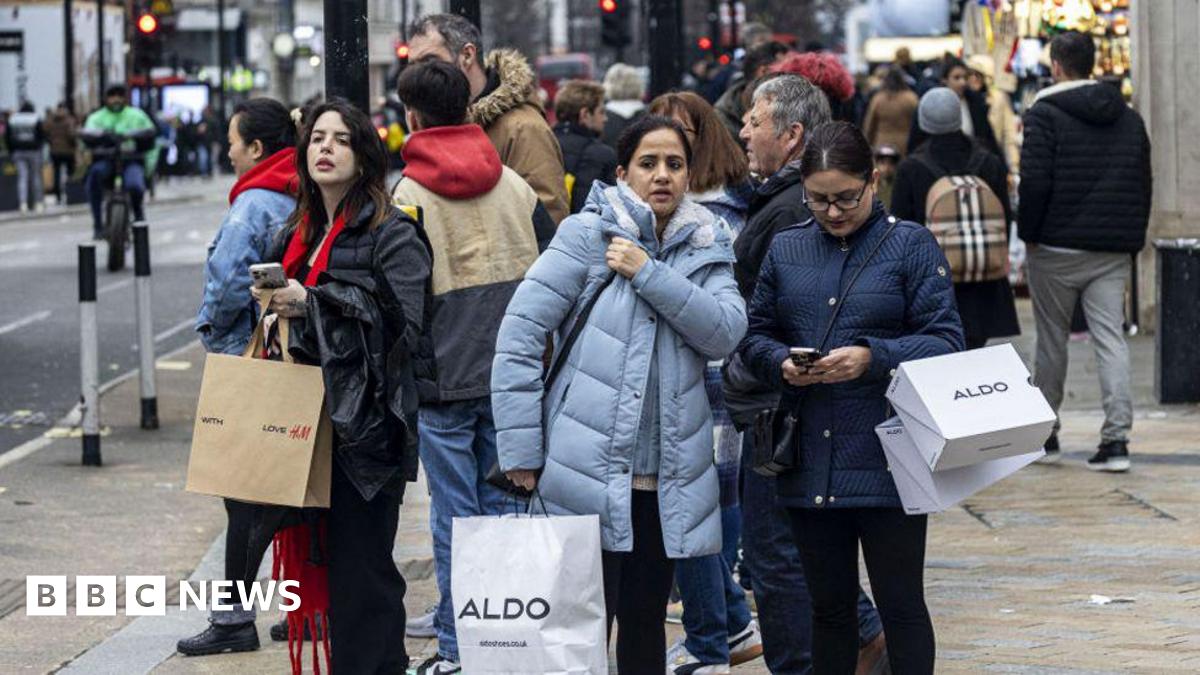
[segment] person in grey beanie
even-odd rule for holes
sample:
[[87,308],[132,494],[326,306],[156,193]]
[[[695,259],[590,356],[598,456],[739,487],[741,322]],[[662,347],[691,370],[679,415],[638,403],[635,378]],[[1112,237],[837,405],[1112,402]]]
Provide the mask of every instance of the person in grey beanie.
[[[979,141],[963,134],[961,109],[957,95],[948,88],[934,88],[920,99],[917,116],[919,128],[929,139],[897,166],[890,212],[897,218],[927,224],[927,197],[935,182],[945,176],[973,175],[983,181],[998,198],[1003,208],[1006,224],[1013,221],[1008,188],[1008,171],[1002,159],[990,151]],[[954,289],[968,349],[983,347],[989,339],[1018,335],[1020,331],[1012,289],[1006,277],[991,281],[955,282]]]

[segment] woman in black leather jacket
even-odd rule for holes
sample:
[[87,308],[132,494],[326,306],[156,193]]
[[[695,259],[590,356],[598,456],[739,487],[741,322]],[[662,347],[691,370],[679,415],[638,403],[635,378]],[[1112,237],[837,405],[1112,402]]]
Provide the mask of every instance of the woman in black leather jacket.
[[321,365],[326,388],[326,405],[334,430],[334,463],[326,539],[329,583],[329,622],[333,671],[349,673],[402,673],[409,662],[403,645],[405,584],[391,556],[405,482],[416,478],[415,389],[410,366],[421,328],[431,264],[430,248],[418,224],[391,205],[385,184],[386,153],[368,116],[344,101],[332,100],[311,110],[297,150],[299,199],[276,252],[290,278],[287,286],[274,292],[269,309],[291,319],[290,352],[297,362]]

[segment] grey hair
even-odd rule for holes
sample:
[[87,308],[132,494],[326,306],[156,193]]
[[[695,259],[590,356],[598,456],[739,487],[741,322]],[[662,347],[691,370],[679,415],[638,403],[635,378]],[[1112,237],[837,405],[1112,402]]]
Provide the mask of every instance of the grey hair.
[[606,95],[609,100],[643,100],[645,93],[645,85],[638,70],[634,67],[623,63],[614,63],[606,72],[603,83],[606,91]]
[[755,22],[750,22],[743,25],[740,30],[740,40],[742,44],[747,49],[751,49],[759,45],[770,41],[773,36],[773,31],[767,26],[761,23]]
[[778,138],[793,124],[800,124],[806,131],[814,129],[832,120],[831,108],[827,97],[823,91],[801,76],[793,74],[782,74],[766,80],[755,89],[751,103],[756,106],[760,100],[772,104],[772,121]]
[[468,43],[476,46],[476,59],[481,66],[483,62],[483,47],[481,35],[478,27],[461,15],[450,13],[442,13],[423,16],[417,19],[411,24],[409,33],[413,36],[430,34],[431,29],[436,30],[443,38],[447,48],[453,57],[457,57]]

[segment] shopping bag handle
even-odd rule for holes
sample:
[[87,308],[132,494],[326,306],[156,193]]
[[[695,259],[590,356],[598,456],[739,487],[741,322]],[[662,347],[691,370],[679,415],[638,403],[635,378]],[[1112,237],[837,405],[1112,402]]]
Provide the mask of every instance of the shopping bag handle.
[[[525,515],[536,515],[534,512],[534,498],[536,498],[537,502],[541,507],[542,515],[548,516],[549,515],[539,489],[535,486],[531,493],[528,505],[525,511]],[[508,492],[506,503],[511,503],[512,509],[514,515],[520,515],[520,501],[515,493]],[[497,516],[500,517],[505,513],[503,512]]]
[[[258,355],[267,343],[267,332],[265,325],[267,310],[275,289],[263,289],[259,302],[259,319],[252,333],[249,343],[243,353],[243,358],[259,358]],[[282,358],[284,362],[293,363],[294,361],[287,348],[289,343],[290,329],[289,322],[287,318],[276,315],[276,323]]]

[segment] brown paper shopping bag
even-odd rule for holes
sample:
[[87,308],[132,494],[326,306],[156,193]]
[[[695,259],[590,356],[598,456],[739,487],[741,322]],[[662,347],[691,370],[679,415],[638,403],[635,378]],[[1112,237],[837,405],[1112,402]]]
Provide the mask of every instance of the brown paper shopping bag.
[[[188,491],[227,497],[243,501],[299,507],[328,507],[330,503],[330,480],[332,465],[332,425],[324,409],[324,386],[320,367],[295,364],[283,348],[284,362],[258,358],[263,342],[263,325],[259,324],[244,357],[216,354],[207,356],[196,414],[186,487]],[[287,345],[287,319],[278,319],[281,344]]]

